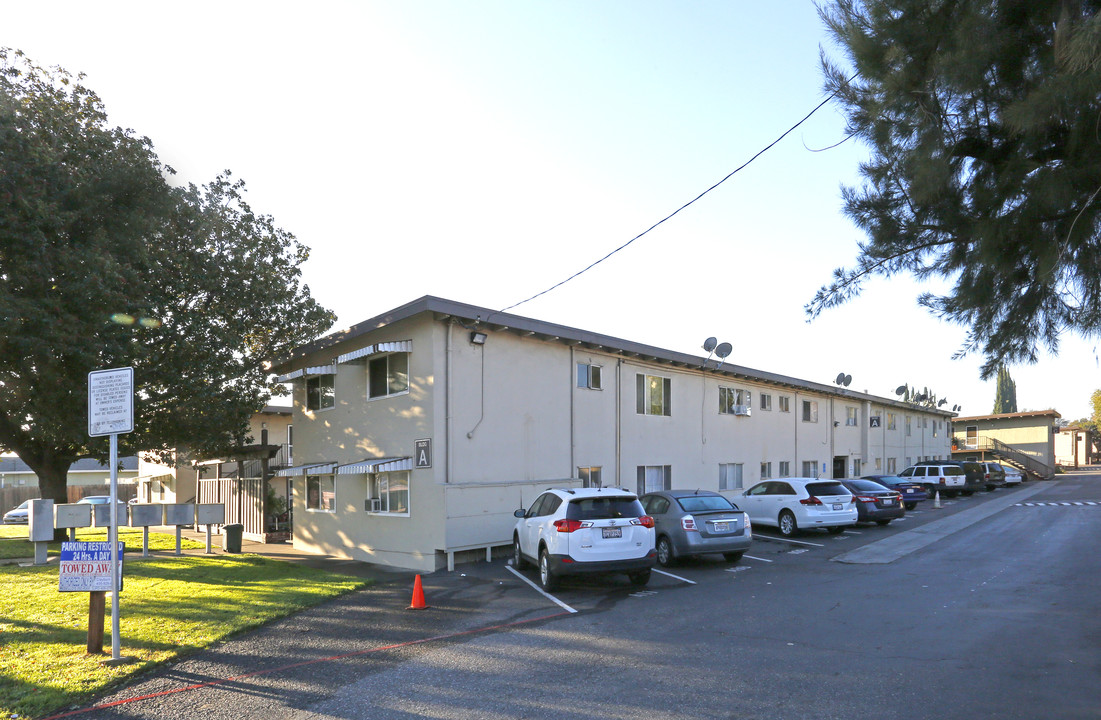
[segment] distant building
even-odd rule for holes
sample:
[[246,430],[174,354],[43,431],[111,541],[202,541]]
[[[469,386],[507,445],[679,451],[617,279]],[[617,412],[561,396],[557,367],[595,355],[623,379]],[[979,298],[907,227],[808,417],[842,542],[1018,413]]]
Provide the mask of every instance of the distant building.
[[[95,486],[110,485],[110,467],[94,459],[86,458],[77,461],[70,466],[67,478],[69,486]],[[38,486],[38,477],[22,460],[15,456],[2,456],[0,460],[0,487]],[[132,484],[137,476],[139,462],[137,456],[119,457],[119,467],[116,477],[119,484]]]
[[1093,431],[1075,426],[1067,426],[1059,429],[1054,438],[1055,456],[1056,461],[1060,466],[1068,468],[1076,468],[1091,465],[1095,461],[1093,448],[1095,440]]
[[953,422],[953,459],[986,459],[1009,463],[1017,467],[1034,479],[1050,479],[1054,476],[1056,464],[1055,447],[1055,436],[1058,430],[1054,423],[1062,416],[1053,410],[1033,411],[955,418]]
[[433,297],[425,297],[301,347],[273,366],[282,382],[293,383],[294,464],[276,474],[292,481],[294,546],[314,552],[432,571],[512,543],[513,511],[526,506],[546,487],[621,486],[634,491],[687,487],[714,490],[734,496],[762,479],[804,476],[851,477],[874,472],[895,473],[919,460],[946,459],[950,454],[950,412],[734,365],[716,357],[704,358]]

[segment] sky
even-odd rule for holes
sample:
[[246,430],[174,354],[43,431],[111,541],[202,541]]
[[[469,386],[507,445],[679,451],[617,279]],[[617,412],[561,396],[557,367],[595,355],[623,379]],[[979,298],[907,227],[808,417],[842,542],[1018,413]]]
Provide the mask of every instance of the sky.
[[[859,184],[858,165],[868,150],[844,134],[844,118],[828,103],[757,159],[670,219],[578,277],[530,301],[639,235],[729,175],[806,117],[825,99],[818,53],[840,59],[809,0],[656,2],[650,1],[406,0],[160,3],[103,1],[9,4],[0,31],[0,45],[23,50],[38,63],[80,72],[103,100],[111,122],[148,137],[180,182],[204,184],[226,169],[246,182],[248,202],[312,249],[302,274],[314,297],[338,316],[336,331],[428,294],[512,313],[699,356],[708,336],[733,345],[730,363],[822,383],[851,374],[851,389],[891,398],[899,384],[927,387],[966,416],[992,413],[996,382],[979,380],[980,356],[953,359],[967,334],[916,306],[917,296],[947,287],[902,276],[872,281],[859,298],[808,323],[804,307],[837,267],[853,264],[862,235],[841,211],[841,186]],[[1090,416],[1089,397],[1101,384],[1098,342],[1065,335],[1056,357],[1042,351],[1038,364],[1010,366],[1020,410],[1055,409],[1069,420]]]

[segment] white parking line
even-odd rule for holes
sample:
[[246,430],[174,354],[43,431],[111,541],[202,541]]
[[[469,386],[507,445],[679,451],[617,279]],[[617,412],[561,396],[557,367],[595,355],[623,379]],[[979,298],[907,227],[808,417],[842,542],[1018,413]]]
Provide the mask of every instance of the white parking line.
[[775,541],[792,543],[796,544],[807,545],[815,547],[824,547],[823,544],[794,540],[783,538],[755,534],[755,539],[762,539],[770,541]]
[[770,563],[775,561],[767,559],[753,556],[746,555],[743,557],[751,559]]
[[687,579],[670,573],[656,568],[654,568],[653,571],[684,582],[691,584],[698,584],[695,582]]
[[511,566],[511,565],[505,567],[518,578],[529,585],[539,593],[561,607],[569,613],[575,613],[579,611],[567,605],[555,597],[547,593]]
[[844,531],[845,534],[851,534],[858,535],[862,534],[862,531],[856,531],[846,528]]

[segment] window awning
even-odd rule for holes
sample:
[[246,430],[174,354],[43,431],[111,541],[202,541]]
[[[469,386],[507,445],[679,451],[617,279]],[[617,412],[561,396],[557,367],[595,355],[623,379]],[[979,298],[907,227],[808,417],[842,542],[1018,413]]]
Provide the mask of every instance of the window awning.
[[337,359],[337,364],[352,362],[364,359],[371,355],[396,352],[412,352],[412,340],[390,342],[380,343],[364,347],[351,352],[339,355]]
[[307,367],[277,377],[274,381],[280,383],[289,382],[295,379],[306,376],[329,375],[333,375],[337,374],[337,369],[335,364],[331,365]]
[[343,475],[412,470],[412,457],[390,457],[370,459],[359,462],[339,466],[336,471],[337,474]]
[[275,475],[278,477],[285,477],[300,476],[318,474],[332,474],[338,463],[328,462],[325,463],[315,463],[285,468],[278,470]]

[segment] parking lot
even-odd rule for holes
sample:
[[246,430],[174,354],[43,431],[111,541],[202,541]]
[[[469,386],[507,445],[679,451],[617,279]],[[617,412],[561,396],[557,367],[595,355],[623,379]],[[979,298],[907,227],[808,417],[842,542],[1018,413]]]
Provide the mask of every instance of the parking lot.
[[[552,596],[541,592],[532,569],[517,573],[505,559],[423,577],[428,609],[407,611],[410,589],[397,582],[365,590],[186,659],[106,700],[123,703],[93,711],[96,718],[273,717],[305,718],[532,717],[945,718],[1097,718],[1101,709],[1099,644],[1101,625],[1095,578],[1101,576],[1101,560],[1091,551],[1101,539],[1101,475],[1082,474],[948,501],[939,510],[923,507],[886,527],[863,525],[835,536],[816,530],[788,539],[760,529],[751,550],[735,565],[711,555],[655,572],[646,588],[633,587],[624,577],[568,579]],[[858,552],[874,557],[883,546],[896,558],[845,562]]]

